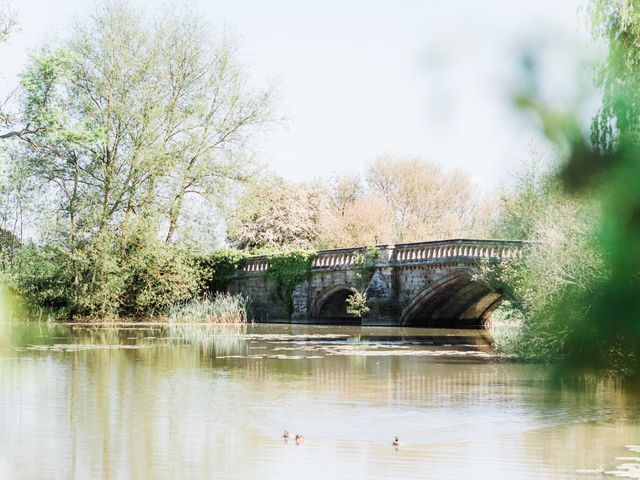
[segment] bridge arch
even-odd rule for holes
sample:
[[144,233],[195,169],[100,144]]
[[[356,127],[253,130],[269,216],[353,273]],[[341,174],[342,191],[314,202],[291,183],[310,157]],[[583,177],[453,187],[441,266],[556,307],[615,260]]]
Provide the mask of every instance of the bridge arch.
[[340,323],[360,323],[358,319],[347,314],[346,309],[346,299],[358,291],[352,285],[344,284],[338,284],[323,290],[317,295],[311,306],[311,317],[314,319],[328,320]]
[[501,294],[492,290],[487,284],[474,279],[471,271],[462,269],[447,273],[438,278],[408,302],[401,312],[400,325],[405,326],[438,327],[451,327],[455,328],[483,326],[492,313],[504,299]]

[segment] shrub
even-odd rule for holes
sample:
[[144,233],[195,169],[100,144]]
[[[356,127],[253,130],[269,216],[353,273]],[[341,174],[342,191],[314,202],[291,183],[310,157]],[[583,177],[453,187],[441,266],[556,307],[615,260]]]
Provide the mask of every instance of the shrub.
[[245,260],[249,255],[247,252],[234,249],[220,249],[209,255],[196,259],[201,270],[202,278],[202,286],[205,292],[212,293],[221,292],[225,291],[229,282],[242,266]]
[[28,245],[20,248],[11,267],[5,274],[8,286],[22,297],[28,304],[54,310],[61,315],[83,315],[103,318],[121,315],[143,316],[164,314],[170,306],[195,297],[200,289],[201,275],[199,266],[185,250],[147,236],[133,236],[123,239],[108,233],[99,236],[71,252],[53,245],[42,246]]
[[353,317],[360,318],[364,316],[368,313],[370,309],[367,305],[367,299],[365,294],[358,291],[347,297],[346,302],[346,310],[347,314]]
[[73,305],[72,279],[73,280],[70,258],[60,249],[53,246],[39,247],[29,245],[23,247],[17,251],[15,260],[4,276],[8,287],[22,296],[26,302],[67,313]]
[[123,278],[123,289],[118,300],[120,312],[129,315],[162,315],[174,304],[186,301],[197,295],[200,289],[201,276],[201,270],[188,252],[176,246],[153,239],[143,238],[128,244],[127,249],[127,257],[121,266]]

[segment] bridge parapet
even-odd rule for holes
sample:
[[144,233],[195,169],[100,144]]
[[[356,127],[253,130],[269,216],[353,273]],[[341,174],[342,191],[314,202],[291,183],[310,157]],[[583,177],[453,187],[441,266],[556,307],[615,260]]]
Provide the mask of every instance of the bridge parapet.
[[325,250],[319,251],[315,260],[313,267],[313,269],[327,269],[356,267],[365,250],[362,246],[357,248],[336,249],[330,250]]
[[268,271],[268,257],[264,256],[257,256],[255,257],[251,257],[246,260],[241,270],[246,273],[262,273]]
[[[504,240],[489,240],[456,239],[450,240],[422,242],[390,245],[377,245],[378,256],[375,260],[376,266],[396,266],[405,264],[424,263],[438,263],[450,261],[467,261],[471,262],[487,260],[492,261],[510,260],[522,258],[523,248],[528,242]],[[313,265],[313,270],[349,269],[358,267],[366,250],[365,247],[319,250]],[[242,273],[263,274],[268,270],[268,256],[257,256],[248,258],[242,268]]]
[[522,258],[524,242],[520,241],[494,240],[479,240],[458,239],[432,242],[424,242],[396,245],[391,256],[391,264],[400,264],[420,262],[438,262],[452,260],[469,260],[473,261],[492,260],[509,260]]

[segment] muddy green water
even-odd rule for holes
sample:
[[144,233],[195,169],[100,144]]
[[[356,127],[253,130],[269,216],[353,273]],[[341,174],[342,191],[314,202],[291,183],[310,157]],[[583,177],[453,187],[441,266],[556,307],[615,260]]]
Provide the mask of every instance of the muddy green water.
[[[482,335],[476,332],[339,327],[254,326],[239,337],[203,326],[153,326],[81,327],[30,323],[5,325],[0,330],[0,478],[18,479],[63,478],[150,478],[281,479],[472,478],[507,479],[640,477],[640,398],[613,380],[594,374],[554,382],[551,368],[496,360]],[[305,435],[303,446],[280,438],[284,429]],[[403,444],[397,449],[390,445],[395,434]]]

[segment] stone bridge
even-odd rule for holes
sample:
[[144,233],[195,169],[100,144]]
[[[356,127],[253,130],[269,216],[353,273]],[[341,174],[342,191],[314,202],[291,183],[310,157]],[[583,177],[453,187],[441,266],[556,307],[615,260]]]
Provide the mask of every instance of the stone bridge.
[[[483,326],[504,298],[477,277],[481,265],[495,266],[501,262],[521,259],[525,242],[517,241],[456,239],[451,240],[377,246],[373,248],[352,248],[319,251],[306,281],[297,285],[293,292],[293,314],[289,316],[284,303],[274,292],[274,286],[267,273],[269,267],[268,258],[262,256],[250,257],[228,286],[229,291],[249,297],[257,321],[323,324],[352,324],[392,326],[441,327],[459,328]],[[347,315],[346,299],[357,291],[365,294],[369,311],[361,320]]]

